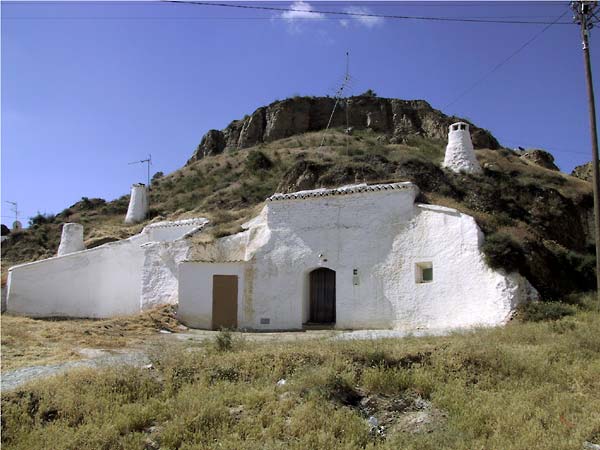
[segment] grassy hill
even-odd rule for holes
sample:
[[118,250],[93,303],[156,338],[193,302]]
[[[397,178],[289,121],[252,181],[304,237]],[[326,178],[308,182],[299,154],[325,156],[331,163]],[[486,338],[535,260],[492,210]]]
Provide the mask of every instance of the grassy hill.
[[[590,183],[540,166],[507,149],[480,149],[475,152],[485,171],[480,176],[454,174],[440,168],[446,141],[410,135],[401,143],[391,143],[386,135],[366,129],[356,130],[349,136],[340,129],[329,130],[322,147],[323,131],[309,132],[241,149],[229,149],[220,154],[199,159],[168,175],[154,177],[150,193],[150,221],[204,216],[212,220],[207,239],[217,238],[240,231],[240,224],[258,213],[265,198],[273,193],[320,187],[331,187],[358,182],[413,181],[423,192],[419,201],[452,207],[474,216],[486,235],[484,250],[491,266],[521,271],[547,299],[555,299],[574,291],[594,289],[593,254],[591,226],[592,200]],[[78,222],[84,225],[86,244],[91,247],[140,232],[144,224],[126,225],[122,222],[129,202],[126,195],[113,201],[85,198],[55,216],[34,216],[30,228],[15,234],[2,246],[3,272],[11,265],[52,256],[58,247],[62,222]]]

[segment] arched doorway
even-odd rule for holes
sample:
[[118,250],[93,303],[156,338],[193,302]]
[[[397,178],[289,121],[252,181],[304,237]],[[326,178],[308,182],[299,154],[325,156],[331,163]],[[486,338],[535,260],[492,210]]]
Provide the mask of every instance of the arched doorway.
[[319,268],[310,272],[310,302],[309,323],[327,324],[335,323],[336,319],[336,274],[334,270],[323,268]]

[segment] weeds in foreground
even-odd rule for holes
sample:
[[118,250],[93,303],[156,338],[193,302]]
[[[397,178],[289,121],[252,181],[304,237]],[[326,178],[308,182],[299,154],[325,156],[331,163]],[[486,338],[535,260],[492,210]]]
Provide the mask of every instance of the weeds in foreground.
[[232,350],[233,346],[233,338],[231,330],[223,327],[215,337],[215,348],[219,351],[228,351]]
[[[7,449],[50,448],[54,449],[143,448],[180,449],[202,448],[249,449],[280,448],[303,449],[374,448],[388,449],[581,449],[584,442],[596,439],[600,418],[600,327],[597,312],[573,305],[574,315],[550,321],[512,323],[503,328],[481,330],[444,337],[393,339],[377,341],[340,341],[322,340],[236,345],[237,334],[219,333],[226,351],[220,351],[215,342],[173,344],[156,352],[153,369],[118,368],[77,370],[2,395],[2,446]],[[426,432],[413,424],[427,422]]]

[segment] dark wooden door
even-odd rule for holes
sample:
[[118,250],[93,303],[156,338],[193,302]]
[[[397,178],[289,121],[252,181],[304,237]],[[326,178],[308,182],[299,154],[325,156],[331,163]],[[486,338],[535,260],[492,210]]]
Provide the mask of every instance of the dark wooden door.
[[212,329],[229,328],[237,328],[237,308],[238,286],[238,277],[230,275],[213,275],[213,292]]
[[336,317],[336,310],[335,306],[336,300],[336,274],[333,270],[325,268],[321,268],[315,270],[310,273],[310,322],[315,323],[335,323]]

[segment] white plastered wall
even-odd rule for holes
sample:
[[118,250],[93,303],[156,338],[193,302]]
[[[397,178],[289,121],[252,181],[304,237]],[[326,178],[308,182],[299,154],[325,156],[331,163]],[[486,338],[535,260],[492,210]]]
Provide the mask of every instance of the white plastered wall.
[[59,316],[96,318],[135,313],[158,305],[177,303],[178,284],[177,264],[189,257],[190,243],[185,237],[201,229],[208,221],[202,218],[171,222],[162,222],[147,226],[141,233],[130,238],[86,250],[13,267],[9,270],[8,289],[8,311],[15,314],[37,317]]
[[[516,274],[506,275],[487,266],[480,248],[483,239],[483,235],[472,217],[449,208],[427,205],[416,205],[417,213],[406,230],[395,237],[387,259],[373,268],[374,275],[381,280],[382,294],[393,306],[394,317],[393,328],[408,331],[418,329],[448,329],[478,326],[500,325],[509,319],[518,301],[526,296],[537,297],[535,291],[524,278]],[[417,283],[417,263],[431,263],[433,270],[433,281]]]
[[[256,329],[299,329],[308,318],[309,288],[309,273],[316,268],[325,267],[336,271],[336,328],[390,328],[393,324],[392,304],[382,295],[383,289],[382,281],[372,274],[372,267],[386,258],[395,236],[414,215],[414,200],[418,192],[416,186],[407,183],[404,189],[310,198],[302,200],[281,200],[269,202],[265,208],[266,225],[270,232],[268,241],[256,250],[252,256],[254,262],[251,313],[247,314],[243,326]],[[353,285],[353,269],[358,271],[359,285]],[[270,325],[260,324],[261,317],[270,319]]]
[[172,304],[177,304],[178,300],[178,264],[189,258],[190,250],[190,244],[187,240],[184,239],[173,242],[150,242],[143,245],[144,256],[143,267],[141,273],[141,288],[140,309],[145,310],[159,305]]
[[[508,319],[519,301],[536,297],[537,293],[522,276],[491,270],[485,263],[480,247],[483,237],[473,218],[448,208],[414,204],[418,189],[409,183],[398,189],[325,196],[307,195],[301,199],[280,196],[278,200],[268,202],[261,214],[246,225],[249,230],[219,241],[219,251],[206,251],[207,255],[227,257],[227,249],[239,256],[241,247],[245,247],[245,277],[244,314],[240,318],[239,327],[264,330],[299,329],[307,321],[309,309],[309,273],[316,268],[325,267],[336,271],[336,329],[393,328],[408,331],[422,329],[451,329],[482,325],[500,325]],[[206,264],[199,269],[189,266],[189,277],[196,279],[198,289],[219,268],[218,264]],[[416,263],[433,265],[433,282],[417,283]],[[187,297],[180,299],[180,308],[198,301],[186,292]],[[206,314],[212,297],[205,296],[205,309],[197,314]],[[198,321],[196,326],[207,327],[207,322]]]
[[449,126],[448,143],[446,147],[443,167],[447,168],[455,172],[473,173],[477,174],[483,172],[477,160],[470,135],[469,125],[463,122],[459,122]]
[[9,270],[7,312],[34,317],[44,317],[57,316],[98,318],[124,314],[131,314],[139,311],[140,281],[144,252],[141,246],[145,238],[138,235],[127,240],[111,243],[92,249],[14,267]]
[[190,327],[195,328],[210,329],[212,325],[212,307],[213,275],[238,275],[238,324],[241,328],[245,321],[244,316],[245,278],[245,264],[241,262],[217,263],[188,261],[179,264],[179,305],[177,315],[180,321]]

